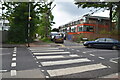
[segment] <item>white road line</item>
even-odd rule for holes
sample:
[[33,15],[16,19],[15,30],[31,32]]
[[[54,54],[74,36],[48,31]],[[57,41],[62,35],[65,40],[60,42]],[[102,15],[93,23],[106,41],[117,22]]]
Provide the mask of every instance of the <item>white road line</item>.
[[72,74],[84,72],[89,71],[101,69],[103,69],[107,68],[107,66],[100,64],[91,64],[93,65],[88,65],[76,67],[73,67],[61,69],[47,70],[47,71],[51,77],[55,76],[59,76]]
[[82,52],[85,53],[87,52]]
[[12,53],[17,53],[15,51]]
[[49,78],[49,76],[46,76],[46,78]]
[[97,58],[104,59],[106,58],[100,57]]
[[35,55],[42,55],[53,54],[67,54],[71,52],[50,52],[48,53],[32,53]]
[[44,70],[40,70],[43,72],[44,72]]
[[75,49],[70,49],[73,50]]
[[90,54],[90,56],[94,56],[96,55]]
[[0,70],[0,74],[2,72],[7,72],[7,70]]
[[16,58],[12,58],[12,61],[16,61]]
[[41,65],[38,66],[41,67]]
[[17,47],[14,47],[14,51],[16,52],[17,51]]
[[109,61],[117,64],[119,62],[111,60]]
[[58,48],[41,48],[39,49],[28,49],[31,50],[49,50],[56,49],[60,49]]
[[35,50],[30,52],[39,52],[37,51],[41,52],[52,51],[65,51],[63,50]]
[[72,57],[79,57],[79,55],[75,54],[72,54],[68,56]]
[[64,58],[64,56],[60,55],[58,56],[36,56],[37,59],[47,59],[60,58]]
[[13,54],[13,57],[17,56],[15,55],[17,54]]
[[16,76],[17,73],[16,70],[11,70],[11,76]]
[[42,66],[49,66],[58,65],[68,64],[77,63],[84,62],[88,62],[92,61],[86,58],[82,58],[84,59],[75,59],[65,60],[57,61],[53,61],[41,62]]
[[11,62],[11,67],[15,67],[16,65],[16,63],[14,61],[12,64]]
[[80,52],[78,49],[77,52]]
[[[55,56],[36,56],[37,59],[49,59],[62,58],[68,58],[70,57],[66,57],[62,55],[55,55],[57,56],[53,55]],[[71,57],[80,57],[77,55],[68,55]]]

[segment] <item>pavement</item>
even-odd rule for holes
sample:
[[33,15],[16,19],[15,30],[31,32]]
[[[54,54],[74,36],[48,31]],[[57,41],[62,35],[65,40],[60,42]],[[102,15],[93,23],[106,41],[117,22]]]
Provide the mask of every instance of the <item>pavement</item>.
[[[32,43],[30,43],[30,47],[65,47],[65,45],[63,44],[50,43],[46,43],[41,41],[36,41]],[[4,48],[8,47],[7,48],[18,46],[16,47],[20,46],[19,47],[27,46],[27,44],[2,44],[2,47]],[[118,78],[116,79],[120,80],[120,73],[116,73],[112,74],[101,77],[99,78]],[[76,43],[74,44],[78,44],[80,43]]]

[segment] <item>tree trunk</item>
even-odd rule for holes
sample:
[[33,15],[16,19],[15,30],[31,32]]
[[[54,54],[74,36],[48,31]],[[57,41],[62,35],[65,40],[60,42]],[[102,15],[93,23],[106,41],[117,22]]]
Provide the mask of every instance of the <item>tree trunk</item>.
[[109,6],[110,10],[110,15],[109,13],[110,17],[110,22],[109,23],[110,25],[109,28],[110,26],[109,30],[112,31],[112,6],[113,8],[112,3],[110,3],[110,8]]

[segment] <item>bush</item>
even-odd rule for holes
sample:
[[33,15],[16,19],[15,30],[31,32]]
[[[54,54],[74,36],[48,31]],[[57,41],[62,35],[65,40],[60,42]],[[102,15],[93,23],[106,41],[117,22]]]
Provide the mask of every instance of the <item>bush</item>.
[[49,39],[51,38],[45,37],[39,40],[41,40],[41,41],[49,43],[51,43],[53,42]]

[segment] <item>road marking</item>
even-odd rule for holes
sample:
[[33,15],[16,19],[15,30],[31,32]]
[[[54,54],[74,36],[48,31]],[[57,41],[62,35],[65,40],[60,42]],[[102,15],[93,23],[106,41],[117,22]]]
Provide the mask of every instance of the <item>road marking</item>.
[[50,53],[32,53],[35,55],[42,55],[53,54],[67,54],[71,52],[52,52]]
[[96,55],[90,54],[90,56],[94,56]]
[[[66,57],[62,55],[56,55],[58,56],[53,55],[55,56],[36,56],[37,59],[49,59],[62,58],[68,58],[70,57]],[[68,55],[71,57],[80,57],[77,55]]]
[[57,61],[53,61],[41,62],[42,66],[49,66],[58,65],[68,64],[77,63],[84,62],[88,62],[92,61],[87,58],[82,58],[84,59],[77,59],[65,60]]
[[14,52],[18,51],[17,50],[17,47],[14,47]]
[[100,57],[97,58],[104,59],[106,58]]
[[87,52],[82,52],[85,53]]
[[17,56],[15,55],[17,54],[13,54],[13,57]]
[[11,63],[11,67],[15,67],[16,65],[15,61],[14,63]]
[[109,61],[117,64],[119,62],[111,60]]
[[15,53],[17,52],[12,52]]
[[64,58],[64,56],[60,55],[58,56],[36,56],[37,59],[47,59],[60,58]]
[[72,50],[74,50],[73,48]]
[[108,67],[107,66],[100,64],[91,64],[93,65],[88,65],[76,67],[67,68],[61,69],[47,70],[47,71],[51,77],[55,76],[59,76],[72,74],[84,72],[89,71],[100,69],[104,69]]
[[72,54],[68,56],[72,57],[79,57],[79,55],[75,54]]
[[12,58],[12,61],[16,61],[16,58]]
[[38,52],[42,51],[40,52],[52,51],[65,51],[63,50],[35,50],[30,52],[37,52],[40,51]]
[[77,52],[80,52],[78,49]]
[[7,70],[0,70],[0,73],[5,72],[7,72]]
[[38,49],[28,49],[31,50],[49,50],[56,49],[60,49],[58,48],[40,48]]
[[49,76],[46,76],[46,78],[49,78]]
[[40,64],[39,67],[42,67]]
[[35,63],[40,63],[38,61]]
[[43,72],[44,72],[44,70],[40,70]]
[[11,76],[16,76],[17,73],[16,70],[11,70]]

